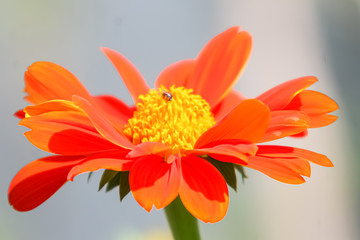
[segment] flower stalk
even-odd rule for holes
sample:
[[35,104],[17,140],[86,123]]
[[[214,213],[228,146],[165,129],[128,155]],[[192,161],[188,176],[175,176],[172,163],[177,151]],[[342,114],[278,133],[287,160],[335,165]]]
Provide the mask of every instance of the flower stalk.
[[193,217],[186,209],[178,196],[174,201],[165,208],[165,212],[169,226],[171,230],[174,240],[201,240],[200,236],[197,218]]

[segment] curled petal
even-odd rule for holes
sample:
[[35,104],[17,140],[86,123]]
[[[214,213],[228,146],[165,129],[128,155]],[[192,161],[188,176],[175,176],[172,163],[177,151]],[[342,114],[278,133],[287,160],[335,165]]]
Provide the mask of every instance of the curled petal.
[[87,90],[75,76],[70,72],[64,68],[54,63],[48,62],[34,62],[28,69],[25,73],[25,91],[29,94],[25,99],[31,103],[36,104],[50,100],[56,99],[71,100],[73,95],[77,95],[82,97],[86,99],[90,99],[91,97]]
[[129,179],[131,191],[135,199],[146,211],[150,211],[154,205],[158,209],[165,207],[173,201],[178,195],[181,178],[180,165],[180,158],[177,158],[170,163],[166,162],[162,157],[155,155],[148,155],[150,156],[145,156],[135,161],[130,171]]
[[215,167],[207,161],[191,154],[190,156],[183,158],[181,163],[182,169],[182,180],[179,193],[181,200],[186,208],[192,215],[206,223],[208,222],[213,223],[222,220],[226,214],[228,208],[229,200],[227,185],[223,177]]
[[14,177],[9,187],[8,194],[9,203],[13,206],[13,208],[19,211],[28,211],[37,207],[53,195],[61,186],[67,182],[67,175],[71,168],[80,162],[86,157],[82,156],[51,156],[45,158],[39,159],[30,163],[21,169]]
[[305,114],[299,111],[291,110],[283,110],[279,111],[271,111],[271,117],[268,129],[263,137],[260,142],[265,142],[270,141],[297,134],[302,132],[306,130],[309,126],[310,122],[310,118]]
[[72,182],[74,177],[82,173],[96,171],[100,169],[105,169],[117,171],[129,171],[134,161],[126,158],[127,153],[128,155],[128,150],[122,150],[118,151],[114,151],[101,153],[92,155],[83,160],[82,162],[72,168],[68,174],[66,178]]
[[108,48],[102,47],[101,50],[109,59],[115,67],[118,72],[123,80],[129,91],[135,103],[137,103],[139,95],[148,93],[149,89],[148,85],[146,83],[140,73],[132,63],[121,54],[113,50]]
[[96,107],[94,107],[91,103],[84,99],[80,97],[76,96],[73,97],[73,102],[83,110],[87,115],[99,133],[105,138],[111,142],[123,148],[132,149],[134,146],[127,138],[123,133],[116,130],[105,117],[98,112]]
[[295,96],[293,100],[285,107],[285,109],[294,110],[299,110],[304,112],[310,115],[315,115],[329,113],[339,109],[339,108],[335,101],[330,98],[326,95],[322,93],[316,91],[310,90],[304,90]]
[[294,99],[284,108],[291,110],[298,110],[303,112],[307,114],[310,118],[310,127],[322,127],[330,124],[334,122],[337,118],[336,116],[326,114],[338,110],[338,106],[335,101],[334,101],[326,95],[316,91],[308,90],[304,90],[294,97]]
[[213,114],[214,112],[214,117],[216,121],[219,121],[232,111],[236,106],[246,99],[246,97],[244,96],[239,92],[233,89],[219,102],[216,107],[212,109]]
[[256,142],[260,140],[264,135],[269,123],[270,119],[270,112],[267,106],[255,99],[249,99],[243,101],[224,118],[213,127],[204,133],[197,141],[194,148],[200,148],[209,143],[217,141],[224,139],[238,139],[242,140],[246,142]]
[[333,165],[331,161],[324,155],[307,150],[298,148],[283,146],[262,145],[258,145],[259,149],[257,153],[257,155],[261,156],[274,157],[286,157],[299,158],[312,162],[321,166],[328,167],[333,167]]
[[188,84],[189,78],[194,69],[195,65],[195,60],[193,59],[185,59],[187,60],[182,60],[173,64],[170,65],[161,72],[157,79],[155,83],[155,87],[158,88],[162,86],[163,86],[169,89],[171,86],[175,85],[176,87],[180,87],[182,86],[187,88]]
[[317,81],[316,77],[311,76],[307,76],[288,81],[281,84],[269,90],[257,97],[260,100],[269,106],[270,110],[274,111],[275,110],[280,110],[286,107],[296,95]]

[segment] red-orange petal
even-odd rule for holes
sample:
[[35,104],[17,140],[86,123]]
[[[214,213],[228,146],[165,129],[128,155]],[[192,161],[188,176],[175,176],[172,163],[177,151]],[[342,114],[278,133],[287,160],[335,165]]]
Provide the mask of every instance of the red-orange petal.
[[226,96],[237,80],[247,62],[251,49],[252,40],[250,34],[244,31],[240,31],[239,27],[233,27],[216,36],[205,45],[196,60],[196,65],[186,87],[194,89],[194,93],[200,95],[209,103],[211,107],[215,107],[218,103],[221,100]]
[[14,116],[20,119],[26,118],[25,117],[25,113],[23,109],[19,110],[14,113]]
[[317,81],[317,78],[313,76],[306,76],[300,78],[294,79],[283,83],[269,90],[257,97],[260,100],[270,107],[269,108],[273,111],[276,110],[280,110],[286,107],[296,95]]
[[15,176],[10,184],[8,192],[8,199],[13,208],[19,211],[29,211],[37,207],[53,195],[63,184],[67,182],[67,175],[71,168],[83,160],[85,156],[51,156],[45,158],[39,159],[30,163],[21,169]]
[[303,149],[291,147],[284,146],[264,145],[258,145],[259,149],[257,153],[257,155],[261,156],[276,157],[292,157],[301,158],[308,161],[312,162],[321,166],[328,167],[333,167],[333,165],[331,161],[324,155],[318,153]]
[[[279,158],[267,157],[257,156],[249,157],[248,165],[245,166],[259,171],[272,178],[281,182],[291,184],[300,184],[305,182],[304,178],[300,174],[306,172],[306,161],[302,160],[302,162],[300,163],[301,159],[294,159],[294,164],[291,162],[293,159]],[[305,164],[305,168],[304,168],[301,164]],[[303,175],[309,175],[308,173]]]
[[105,54],[112,63],[120,75],[122,79],[127,87],[135,103],[139,102],[138,97],[139,95],[148,93],[149,89],[148,85],[146,83],[140,73],[132,63],[121,54],[109,48],[101,47],[101,51]]
[[94,126],[101,135],[111,142],[123,148],[132,149],[134,146],[127,138],[122,131],[118,131],[114,128],[106,117],[101,114],[96,107],[86,100],[78,96],[73,96],[73,102],[83,110],[87,115],[93,124]]
[[92,155],[88,157],[83,161],[77,165],[73,167],[67,176],[67,180],[73,181],[74,177],[82,173],[88,172],[92,172],[96,171],[100,169],[105,169],[117,171],[129,171],[134,161],[126,158],[127,153],[128,155],[128,150],[120,150],[118,151],[114,151],[101,153]]
[[269,126],[264,136],[259,142],[264,142],[271,141],[300,133],[306,130],[309,126],[310,122],[310,118],[305,114],[299,111],[293,110],[282,110],[278,111],[271,111],[271,117]]
[[158,88],[162,86],[163,86],[169,89],[170,87],[174,85],[177,87],[180,87],[191,88],[188,86],[189,82],[189,78],[194,69],[195,65],[195,59],[186,59],[172,64],[165,68],[159,75],[155,83],[155,87]]
[[216,121],[219,121],[232,111],[236,106],[246,99],[246,97],[236,90],[232,89],[219,103],[216,107],[212,109],[213,114],[214,112],[214,117]]
[[229,202],[228,189],[225,181],[223,177],[215,167],[205,160],[193,155],[192,155],[182,158],[181,165],[182,175],[182,179],[179,193],[181,200],[185,207],[192,215],[206,223],[208,222],[213,223],[217,222],[223,219],[227,211]]
[[267,106],[258,100],[254,99],[249,99],[243,101],[224,118],[213,127],[204,133],[197,141],[194,148],[200,148],[209,143],[217,141],[224,139],[238,139],[242,140],[246,142],[256,142],[260,140],[264,135],[269,123],[270,119],[270,112]]
[[179,157],[170,163],[164,161],[164,158],[156,155],[149,155],[137,159],[130,170],[129,181],[131,190],[134,198],[146,211],[151,211],[153,206],[158,209],[165,207],[173,201],[178,195],[181,178],[180,165],[180,161]]
[[124,125],[128,123],[128,119],[132,118],[135,107],[130,107],[125,103],[119,99],[113,96],[107,95],[104,95],[100,96],[95,96],[94,99],[105,115],[106,117],[115,128],[119,131],[123,129]]
[[56,99],[71,100],[73,95],[77,95],[90,100],[91,96],[86,89],[76,77],[76,76],[64,68],[54,63],[48,62],[34,62],[28,69],[25,73],[25,90],[28,94],[26,100],[33,104],[37,104],[46,101]]

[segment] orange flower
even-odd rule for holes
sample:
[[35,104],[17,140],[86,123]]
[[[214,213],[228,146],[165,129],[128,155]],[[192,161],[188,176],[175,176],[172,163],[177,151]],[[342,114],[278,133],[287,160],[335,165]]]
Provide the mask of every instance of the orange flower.
[[20,125],[32,129],[24,134],[32,144],[43,150],[57,155],[36,160],[27,165],[17,173],[10,185],[8,194],[10,203],[17,211],[29,211],[40,205],[56,192],[62,185],[79,174],[104,169],[116,171],[107,173],[102,184],[109,184],[117,173],[126,173],[114,184],[128,183],[135,200],[149,212],[153,206],[158,209],[168,206],[178,195],[190,214],[205,222],[218,222],[226,215],[229,201],[227,183],[234,188],[234,167],[241,170],[241,165],[255,169],[277,180],[287,183],[298,184],[304,182],[303,176],[310,176],[310,161],[322,166],[333,166],[326,156],[303,149],[280,146],[256,145],[264,142],[288,136],[303,134],[309,127],[320,127],[331,123],[337,118],[327,114],[337,109],[336,103],[323,94],[305,89],[317,80],[313,77],[304,77],[287,82],[274,88],[254,99],[247,99],[232,88],[247,62],[251,47],[251,36],[237,27],[233,27],[213,38],[204,48],[196,59],[182,60],[167,67],[159,76],[156,82],[156,89],[149,89],[139,72],[125,57],[110,49],[101,48],[121,75],[137,107],[128,106],[120,100],[112,96],[92,96],[73,74],[58,65],[48,62],[36,62],[29,67],[25,75],[26,100],[33,104],[15,114],[21,118]]

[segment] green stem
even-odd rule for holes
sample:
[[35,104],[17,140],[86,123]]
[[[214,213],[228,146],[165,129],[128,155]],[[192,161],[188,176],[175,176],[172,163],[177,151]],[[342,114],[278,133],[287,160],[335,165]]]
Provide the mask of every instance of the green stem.
[[179,197],[177,197],[174,201],[165,208],[165,212],[174,240],[200,240],[200,236],[197,219],[190,214],[183,205]]

